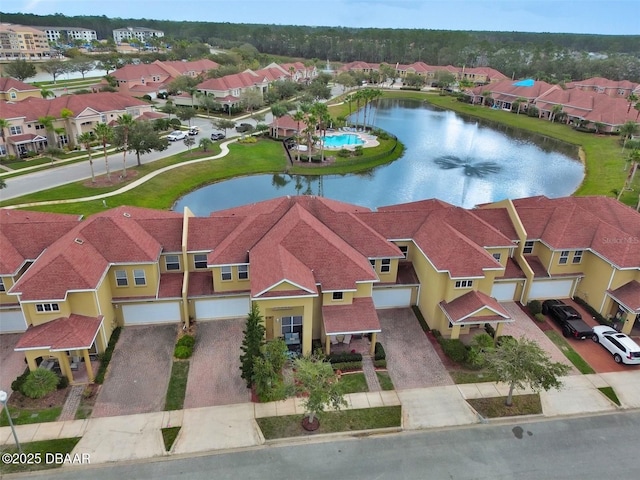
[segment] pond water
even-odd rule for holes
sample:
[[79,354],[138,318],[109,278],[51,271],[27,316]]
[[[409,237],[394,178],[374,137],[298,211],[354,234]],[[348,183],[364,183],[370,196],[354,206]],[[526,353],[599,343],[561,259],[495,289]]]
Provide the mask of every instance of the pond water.
[[176,202],[174,209],[180,211],[187,205],[197,216],[204,216],[213,211],[260,201],[284,195],[314,194],[371,208],[432,198],[437,198],[452,204],[469,208],[480,203],[539,195],[557,197],[570,195],[578,188],[584,176],[584,167],[579,161],[576,147],[561,142],[507,127],[462,117],[454,112],[435,109],[425,103],[412,100],[383,100],[370,116],[375,125],[396,135],[406,147],[403,157],[391,163],[358,174],[321,176],[259,175],[234,179],[210,185],[190,193]]

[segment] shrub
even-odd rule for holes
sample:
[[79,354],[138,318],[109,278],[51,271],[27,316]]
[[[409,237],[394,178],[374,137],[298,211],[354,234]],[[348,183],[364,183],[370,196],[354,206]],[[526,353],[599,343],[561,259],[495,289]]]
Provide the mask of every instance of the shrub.
[[335,364],[333,363],[353,362],[362,362],[362,355],[359,353],[352,353],[346,352],[344,353],[333,353],[328,356],[329,363]]
[[546,317],[545,315],[541,313],[538,313],[534,315],[535,320],[541,323],[543,323],[546,321]]
[[193,349],[193,348],[195,344],[195,338],[191,335],[184,335],[177,341],[176,346],[185,346]]
[[55,147],[48,147],[45,151],[47,155],[51,156],[55,156],[62,155],[65,153],[63,149]]
[[52,371],[41,368],[37,368],[37,369],[29,373],[22,386],[21,393],[30,398],[36,399],[44,397],[55,390],[59,382],[59,377]]
[[441,337],[438,340],[442,348],[444,353],[453,361],[457,363],[464,363],[467,357],[468,352],[466,347],[460,339],[449,339]]
[[354,147],[354,153],[353,151],[354,156],[362,156],[364,152],[363,151],[363,147],[360,145],[358,145]]
[[150,95],[146,94],[144,95],[143,95],[142,99],[146,100],[147,101],[151,101],[152,99]]
[[57,388],[58,390],[62,390],[68,387],[69,385],[69,381],[67,377],[65,376],[61,376],[63,377],[59,377],[59,382],[58,380]]
[[352,153],[348,150],[344,148],[342,148],[337,152],[337,156],[343,158],[349,157],[351,154]]
[[432,329],[431,331],[436,339],[440,339],[442,336],[438,329]]
[[412,308],[414,314],[418,320],[422,329],[424,332],[428,332],[430,330],[425,318],[421,312],[420,308],[417,305],[413,305]]
[[381,359],[377,360],[374,360],[373,363],[374,367],[378,368],[382,368],[386,369],[387,367],[387,360],[385,359]]
[[169,125],[174,128],[178,128],[182,125],[180,120],[177,118],[173,118],[169,120]]
[[343,372],[347,372],[356,371],[362,370],[362,362],[351,361],[353,362],[346,362],[332,363],[332,366],[335,371],[339,370]]
[[374,355],[374,360],[381,360],[386,359],[386,354],[384,349],[381,343],[380,342],[376,342],[375,346]]
[[193,348],[183,345],[177,345],[174,350],[174,357],[180,359],[186,359],[190,358],[193,352]]
[[11,389],[14,391],[20,391],[22,390],[22,386],[24,383],[27,377],[30,372],[31,371],[27,368],[26,370],[11,383]]
[[536,300],[531,300],[533,301],[528,302],[527,307],[530,313],[535,316],[537,314],[541,313],[542,311],[542,306],[540,301]]
[[101,362],[97,373],[94,381],[98,384],[102,384],[114,349],[119,337],[121,331],[121,327],[117,327],[113,331],[108,344],[107,348],[104,353],[100,357]]
[[613,321],[604,317],[598,312],[590,305],[580,297],[575,297],[573,300],[587,310],[591,316],[597,320],[601,325],[613,326]]
[[516,340],[513,336],[509,335],[505,335],[498,337],[498,339],[496,341],[496,346],[498,347],[506,342],[512,341],[516,341]]
[[247,136],[243,138],[239,138],[238,143],[243,143],[248,144],[257,143],[257,139],[253,136]]
[[484,326],[484,328],[487,334],[491,336],[493,338],[495,338],[495,330],[493,326],[491,324],[487,323]]

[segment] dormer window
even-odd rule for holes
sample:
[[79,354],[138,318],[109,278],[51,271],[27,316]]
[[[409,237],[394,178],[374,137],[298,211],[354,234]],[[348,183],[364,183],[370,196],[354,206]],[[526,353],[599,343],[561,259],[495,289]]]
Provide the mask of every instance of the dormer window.
[[207,255],[205,254],[195,254],[194,257],[194,265],[196,269],[206,269],[207,267]]
[[581,263],[583,252],[582,250],[576,250],[573,255],[572,262],[573,264],[577,264]]
[[332,296],[332,300],[335,301],[339,301],[343,300],[343,292],[333,292]]
[[248,278],[248,265],[244,264],[246,265],[239,265],[238,268],[238,279],[241,280],[247,280]]
[[405,259],[407,258],[408,250],[408,246],[399,246],[399,248],[403,255]]
[[563,265],[568,263],[569,251],[561,251],[559,260],[559,264]]
[[391,260],[389,259],[382,259],[381,263],[381,267],[380,271],[383,273],[387,273],[390,272],[390,268]]
[[43,313],[56,312],[60,311],[58,303],[42,303],[40,304],[36,304],[36,311],[39,313]]
[[179,255],[167,255],[165,258],[166,271],[171,271],[180,270],[180,262]]
[[493,253],[492,255],[494,259],[498,262],[502,261],[501,260],[501,253]]
[[455,288],[471,288],[473,285],[473,280],[457,280],[455,283]]
[[525,254],[530,254],[533,252],[534,246],[534,241],[525,241],[523,252]]
[[232,279],[232,275],[231,266],[225,266],[221,267],[221,277],[222,281],[229,281]]

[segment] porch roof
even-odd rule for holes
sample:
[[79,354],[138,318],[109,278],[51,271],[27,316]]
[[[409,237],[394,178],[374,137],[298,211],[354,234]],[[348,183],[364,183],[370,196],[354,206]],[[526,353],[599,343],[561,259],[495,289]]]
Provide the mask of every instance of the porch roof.
[[355,334],[377,332],[381,332],[381,327],[372,298],[368,297],[362,298],[354,298],[352,304],[336,305],[324,305],[322,308],[323,322],[326,335]]
[[28,133],[26,134],[22,134],[10,136],[8,139],[8,142],[15,145],[31,143],[38,141],[42,141],[46,140],[46,137],[36,134]]
[[636,314],[640,314],[640,282],[634,280],[614,290],[608,290],[607,292],[611,297],[628,310]]
[[[500,305],[498,301],[481,292],[475,291],[471,291],[449,302],[441,301],[439,305],[441,309],[452,324],[458,324],[462,325],[501,321],[508,322],[512,320],[507,311]],[[492,311],[494,315],[483,316],[475,315],[485,309]]]
[[103,320],[103,316],[91,317],[76,314],[72,314],[68,317],[62,317],[38,326],[30,326],[27,330],[21,337],[14,349],[16,351],[22,351],[38,349],[48,349],[51,351],[61,351],[91,348]]

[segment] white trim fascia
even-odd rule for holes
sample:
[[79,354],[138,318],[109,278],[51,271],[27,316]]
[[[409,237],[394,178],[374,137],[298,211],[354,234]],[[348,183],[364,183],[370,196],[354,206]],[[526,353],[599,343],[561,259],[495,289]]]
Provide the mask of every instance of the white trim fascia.
[[375,333],[381,333],[382,329],[377,329],[373,330],[362,330],[350,331],[331,333],[325,333],[325,337],[327,337],[339,335],[358,334]]
[[287,296],[265,297],[258,297],[254,296],[250,297],[250,300],[255,301],[280,300],[278,299],[289,299],[312,298],[320,296],[317,294],[310,294],[308,295]]
[[289,283],[302,290],[309,292],[310,294],[314,294],[314,292],[313,292],[307,288],[301,286],[296,283],[285,278],[257,293],[254,297],[258,297],[268,291],[284,283],[285,282]]
[[334,290],[321,290],[322,293],[326,293],[343,292],[355,292],[358,290],[356,289],[338,289]]
[[47,349],[51,351],[51,346],[42,346],[38,347],[32,347],[18,348],[14,348],[14,351],[29,351],[42,350]]

